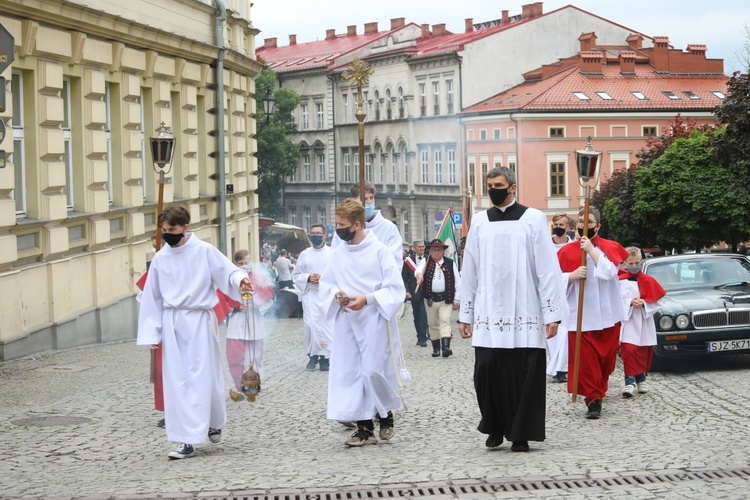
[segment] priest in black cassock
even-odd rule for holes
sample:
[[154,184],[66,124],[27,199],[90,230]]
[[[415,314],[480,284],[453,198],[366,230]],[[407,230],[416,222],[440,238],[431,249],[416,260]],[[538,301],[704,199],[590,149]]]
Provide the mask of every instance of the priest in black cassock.
[[515,171],[498,166],[487,173],[487,191],[494,207],[473,216],[465,247],[460,297],[459,332],[463,338],[471,338],[475,353],[474,381],[481,418],[478,429],[481,433],[489,435],[485,444],[489,449],[501,445],[504,438],[512,442],[511,451],[529,451],[528,441],[541,441],[545,440],[546,366],[546,339],[556,335],[558,324],[565,316],[566,302],[558,261],[551,241],[546,217],[541,211],[521,205],[514,199],[517,188]]

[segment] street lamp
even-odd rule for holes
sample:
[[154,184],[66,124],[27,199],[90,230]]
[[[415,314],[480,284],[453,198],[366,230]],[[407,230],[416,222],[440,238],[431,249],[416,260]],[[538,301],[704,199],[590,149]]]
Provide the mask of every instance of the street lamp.
[[[579,184],[585,188],[585,197],[583,218],[585,235],[589,234],[588,233],[590,198],[591,185],[588,183],[593,179],[595,186],[598,182],[599,173],[597,169],[602,153],[603,152],[593,150],[590,135],[583,150],[574,151],[576,169],[578,176]],[[574,404],[577,400],[578,379],[580,362],[580,349],[582,330],[583,308],[585,284],[585,280],[579,280],[579,295],[578,300],[577,325],[575,343],[572,388],[572,401]],[[581,266],[586,266],[587,262],[586,252],[581,250]]]
[[[156,129],[158,136],[149,138],[154,166],[154,171],[159,174],[158,182],[159,186],[158,194],[157,215],[157,226],[158,224],[158,217],[163,208],[163,193],[165,178],[165,174],[171,172],[174,153],[175,138],[172,135],[171,129],[167,128],[162,120],[160,127]],[[156,236],[156,252],[161,248],[161,231],[157,227]],[[164,170],[168,164],[170,168]]]
[[269,124],[270,117],[273,112],[275,107],[276,101],[271,89],[269,88],[265,96],[262,101],[263,105],[264,112],[266,115],[266,124]]

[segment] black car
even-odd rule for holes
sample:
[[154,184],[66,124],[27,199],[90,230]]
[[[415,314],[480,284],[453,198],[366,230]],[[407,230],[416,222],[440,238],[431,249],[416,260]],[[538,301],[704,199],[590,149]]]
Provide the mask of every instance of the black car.
[[652,369],[657,370],[664,368],[664,360],[671,358],[686,358],[698,356],[714,356],[726,353],[750,353],[750,260],[745,256],[733,254],[688,254],[653,258],[644,263],[644,272],[657,280],[668,293],[663,299],[664,306],[655,316],[657,336]]

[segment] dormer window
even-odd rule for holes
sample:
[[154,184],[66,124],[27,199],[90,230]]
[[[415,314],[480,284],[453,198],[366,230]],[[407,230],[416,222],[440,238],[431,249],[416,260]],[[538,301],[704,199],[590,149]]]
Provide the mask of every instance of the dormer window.
[[690,91],[683,91],[682,93],[690,99],[693,100],[701,100],[701,97],[695,94],[694,92]]
[[606,100],[613,100],[615,99],[606,92],[596,92],[596,93],[601,99]]
[[726,97],[724,93],[720,91],[711,91],[711,93],[720,99],[725,99],[725,97]]
[[648,98],[642,92],[636,91],[632,91],[631,94],[640,100],[648,100]]
[[581,100],[590,101],[590,99],[585,93],[581,92],[573,92],[573,93],[577,98]]
[[671,100],[681,100],[681,98],[672,92],[670,91],[663,91],[662,93],[666,96]]

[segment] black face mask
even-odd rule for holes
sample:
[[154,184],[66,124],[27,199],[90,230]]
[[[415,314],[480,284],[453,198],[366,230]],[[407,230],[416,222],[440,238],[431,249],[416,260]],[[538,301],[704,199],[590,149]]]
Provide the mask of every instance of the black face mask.
[[[589,239],[593,238],[596,234],[596,229],[594,228],[590,228],[589,227],[587,236]],[[579,236],[583,236],[583,228],[578,227],[577,230]]]
[[176,234],[168,233],[164,233],[162,236],[165,242],[171,247],[173,247],[180,243],[185,235],[183,231],[182,233]]
[[554,227],[552,231],[553,234],[558,237],[561,237],[566,234],[566,230],[564,228],[560,227]]
[[356,236],[356,231],[352,231],[350,226],[345,228],[336,228],[336,232],[339,238],[343,241],[348,242],[352,240]]
[[493,205],[495,206],[499,206],[505,201],[509,194],[509,188],[496,189],[498,188],[488,188],[488,194]]

